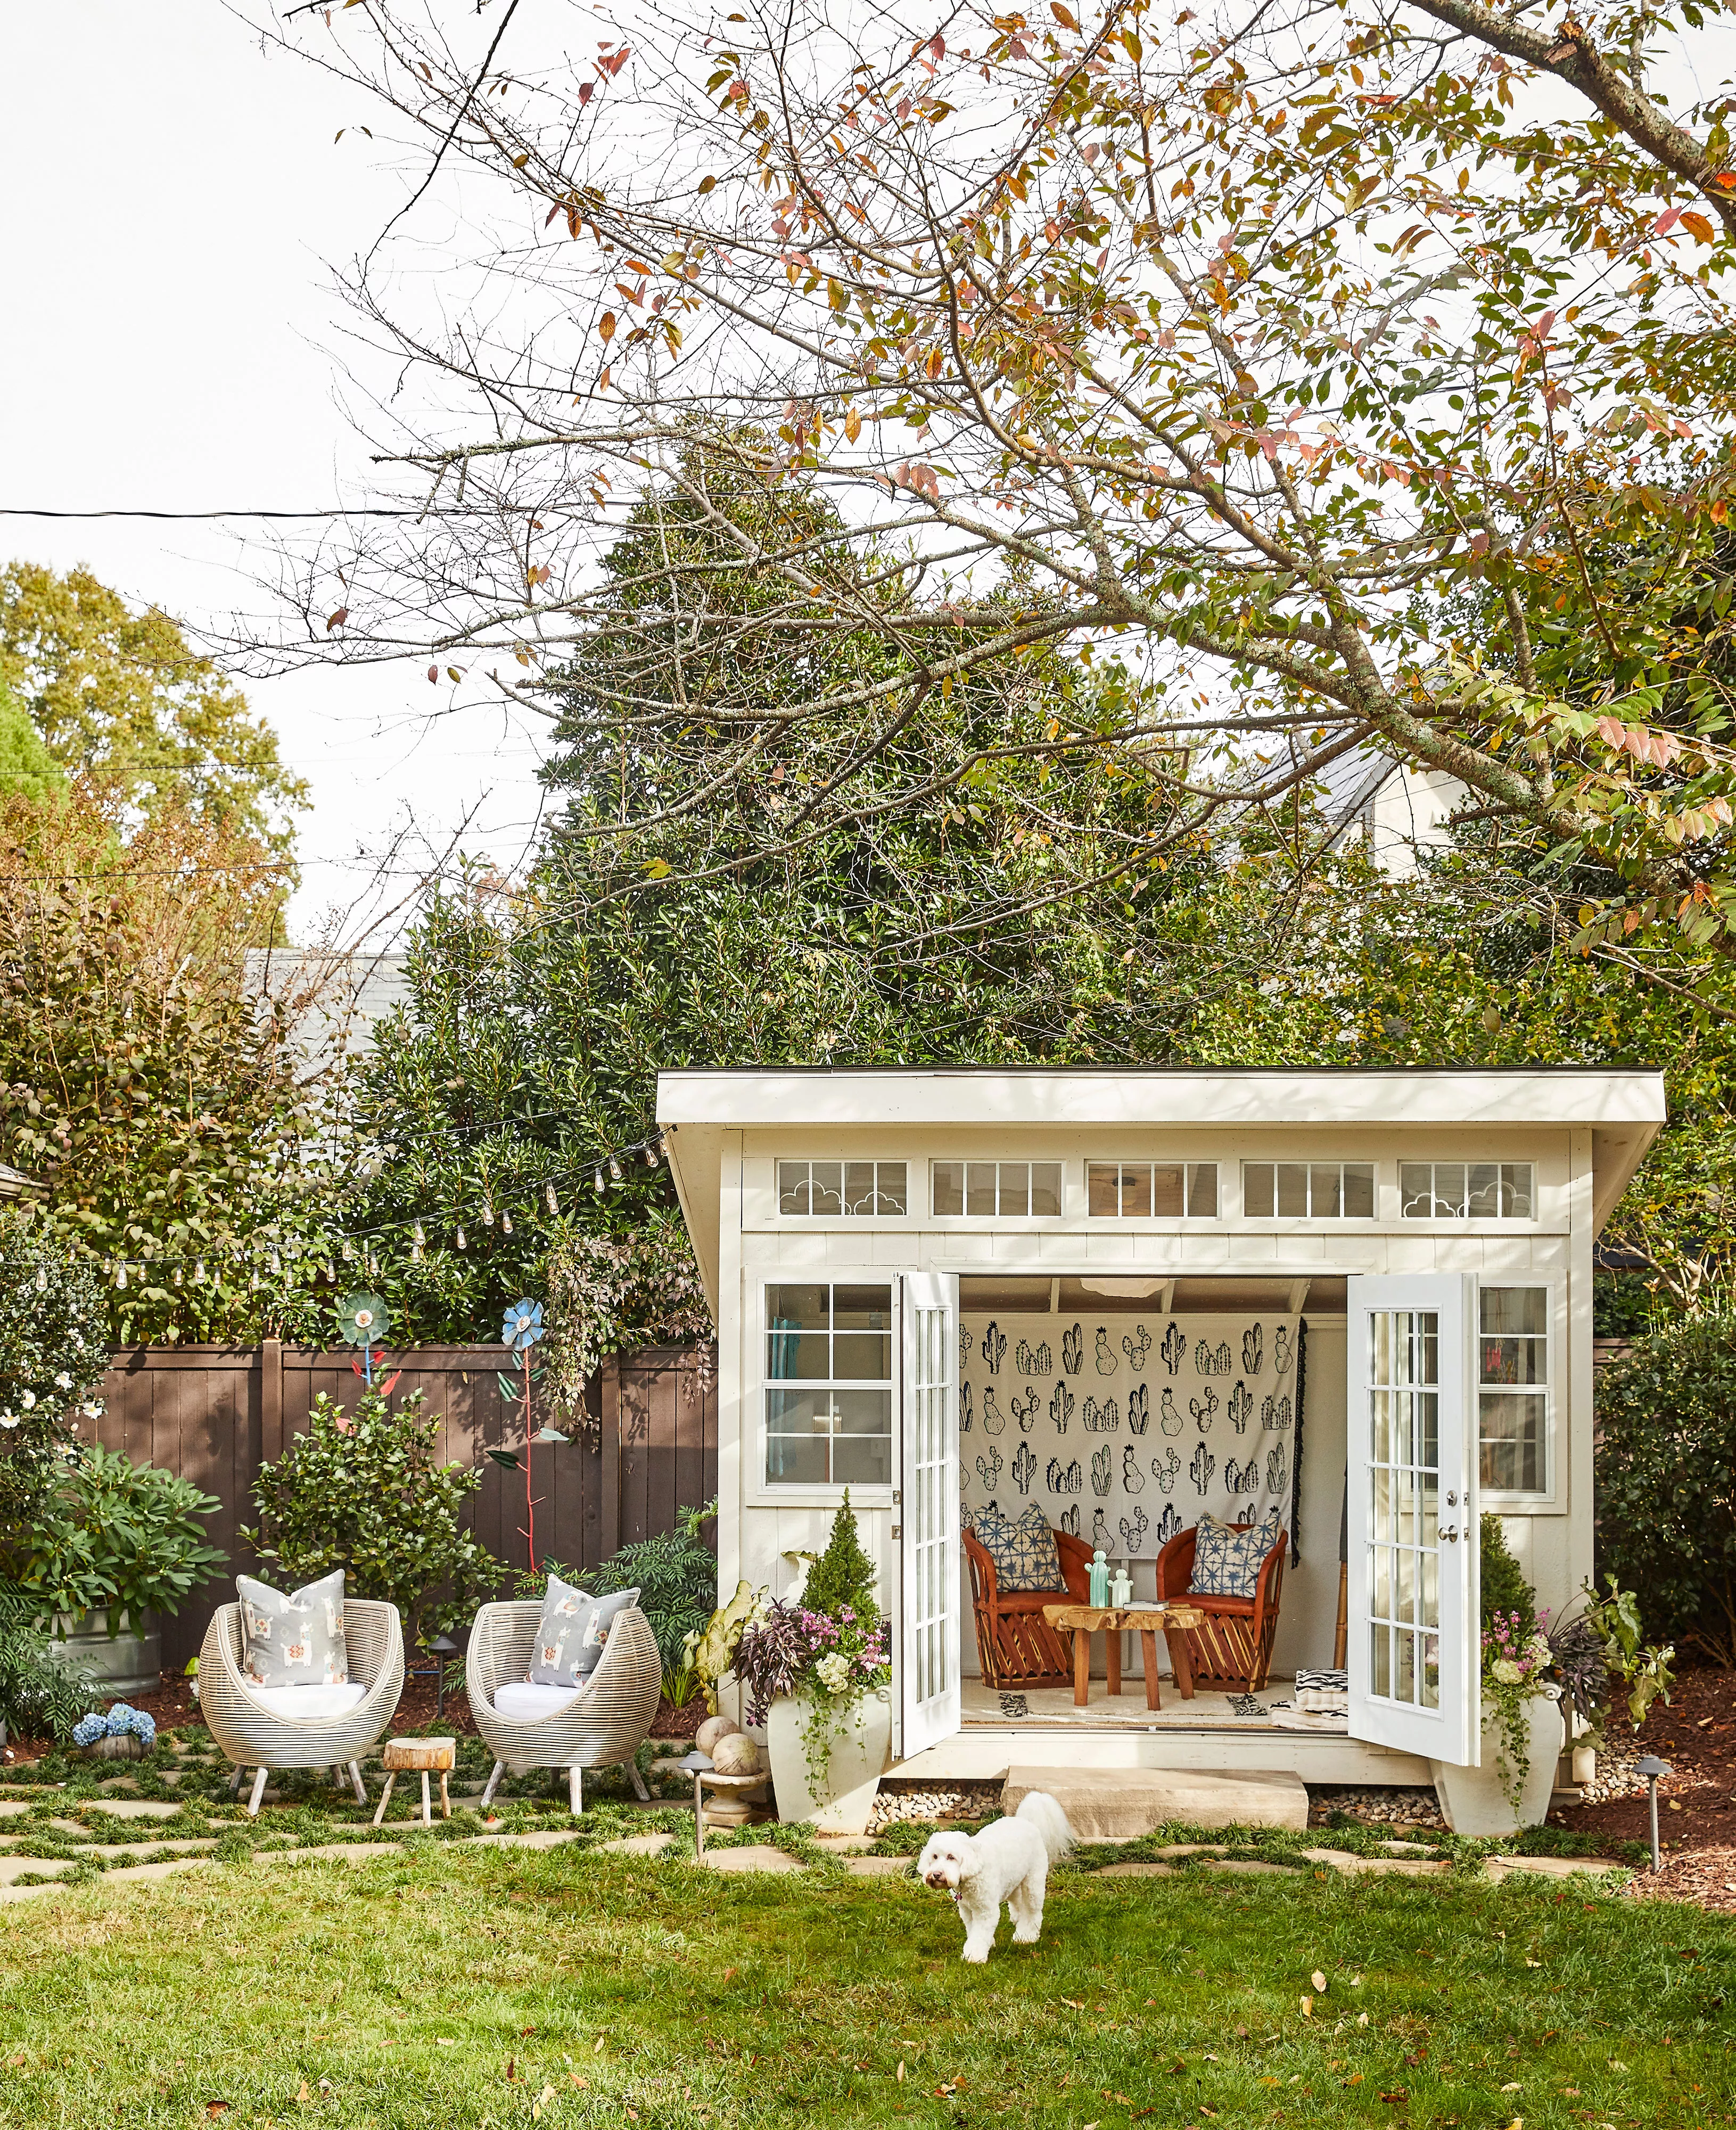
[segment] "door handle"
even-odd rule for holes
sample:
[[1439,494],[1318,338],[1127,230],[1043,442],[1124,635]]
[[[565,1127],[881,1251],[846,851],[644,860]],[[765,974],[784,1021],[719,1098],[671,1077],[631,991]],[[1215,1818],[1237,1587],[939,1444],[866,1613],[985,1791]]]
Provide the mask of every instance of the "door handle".
[[1438,1539],[1448,1543],[1456,1543],[1459,1535],[1457,1526],[1450,1526],[1446,1527],[1438,1527]]

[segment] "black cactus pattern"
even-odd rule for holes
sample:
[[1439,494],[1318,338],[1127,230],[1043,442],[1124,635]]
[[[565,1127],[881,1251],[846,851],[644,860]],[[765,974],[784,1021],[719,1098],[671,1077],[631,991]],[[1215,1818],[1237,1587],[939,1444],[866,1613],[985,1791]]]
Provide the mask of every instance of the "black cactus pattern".
[[1246,1383],[1238,1380],[1228,1402],[1228,1416],[1238,1435],[1244,1435],[1255,1408],[1255,1400]]
[[1100,1507],[1094,1512],[1094,1522],[1090,1542],[1095,1550],[1108,1550],[1109,1534],[1106,1515]]
[[992,1384],[985,1386],[982,1396],[981,1421],[984,1431],[992,1436],[998,1436],[1004,1432],[1007,1423],[1007,1415],[999,1408],[994,1387]]
[[1077,1539],[1080,1532],[1080,1516],[1077,1506],[1061,1510],[1056,1517],[1056,1527]]
[[1028,1443],[1021,1443],[1012,1463],[1013,1475],[1021,1493],[1028,1496],[1037,1470],[1037,1460]]
[[971,1431],[974,1422],[974,1394],[971,1382],[967,1379],[961,1383],[960,1390],[959,1424],[961,1434]]
[[1261,1411],[1262,1431],[1281,1431],[1290,1429],[1292,1419],[1291,1400],[1286,1394],[1275,1397],[1269,1395],[1261,1401]]
[[1033,1384],[1028,1387],[1023,1400],[1015,1396],[1011,1401],[1010,1409],[1022,1435],[1028,1435],[1033,1428],[1041,1404],[1041,1394]]
[[1214,1391],[1208,1385],[1203,1386],[1199,1398],[1189,1398],[1189,1410],[1202,1435],[1209,1430],[1213,1419],[1221,1403]]
[[1068,1374],[1077,1374],[1082,1367],[1083,1357],[1083,1333],[1081,1325],[1077,1321],[1062,1332],[1061,1346],[1063,1367]]
[[1179,1535],[1184,1527],[1174,1502],[1166,1504],[1153,1535],[1155,1550],[1160,1552],[1171,1540]]
[[1092,1491],[1098,1497],[1106,1497],[1109,1492],[1113,1479],[1113,1451],[1106,1445],[1093,1453],[1090,1461],[1090,1474]]
[[1133,1445],[1128,1445],[1123,1449],[1122,1482],[1124,1491],[1132,1493],[1142,1492],[1145,1483],[1144,1475],[1139,1467],[1137,1454]]
[[1281,1497],[1288,1483],[1288,1463],[1286,1445],[1281,1440],[1273,1445],[1267,1453],[1266,1465],[1267,1491],[1275,1497]]
[[1209,1347],[1203,1339],[1195,1344],[1195,1363],[1196,1373],[1202,1376],[1228,1375],[1231,1372],[1233,1364],[1230,1348],[1227,1341],[1222,1342],[1214,1349]]
[[1224,1464],[1223,1483],[1231,1494],[1236,1496],[1255,1492],[1259,1488],[1260,1461],[1257,1452],[1247,1459],[1245,1466],[1238,1464],[1234,1458],[1227,1459]]
[[1263,1330],[1260,1321],[1257,1321],[1242,1334],[1242,1368],[1246,1374],[1257,1376],[1261,1367],[1263,1351]]
[[1004,1465],[998,1449],[990,1444],[986,1459],[980,1454],[975,1459],[975,1469],[985,1490],[992,1491],[998,1483]]
[[[1047,1488],[1052,1495],[1071,1496],[1080,1494],[1083,1486],[1082,1466],[1078,1459],[1072,1459],[1064,1466],[1059,1458],[1051,1458],[1046,1469],[1045,1478]],[[1077,1531],[1076,1517],[1073,1527],[1075,1535]]]
[[1121,1342],[1123,1350],[1134,1373],[1142,1373],[1152,1349],[1152,1341],[1148,1329],[1142,1323],[1136,1325],[1137,1337],[1123,1334]]
[[998,1374],[1007,1352],[1008,1340],[995,1321],[990,1320],[986,1327],[981,1346],[981,1354],[992,1374]]
[[1148,1519],[1143,1507],[1136,1505],[1132,1520],[1123,1517],[1119,1520],[1118,1528],[1123,1540],[1125,1557],[1130,1560],[1139,1556],[1149,1527]]
[[1196,1445],[1189,1468],[1190,1476],[1199,1494],[1203,1497],[1208,1492],[1218,1461],[1213,1457],[1203,1440]]
[[1118,1402],[1113,1397],[1104,1398],[1100,1406],[1095,1399],[1088,1396],[1085,1400],[1082,1412],[1083,1425],[1088,1432],[1109,1434],[1119,1432],[1120,1414]]
[[1096,1329],[1095,1337],[1095,1367],[1100,1375],[1113,1375],[1119,1365],[1112,1344],[1107,1328],[1100,1326]]
[[1049,1418],[1058,1435],[1064,1435],[1066,1432],[1077,1402],[1065,1380],[1057,1383],[1049,1403]]
[[1172,1318],[1169,1322],[1159,1349],[1160,1356],[1169,1374],[1173,1377],[1178,1373],[1187,1350],[1186,1337],[1176,1321]]
[[1167,1386],[1162,1388],[1160,1411],[1160,1426],[1163,1435],[1173,1438],[1181,1432],[1184,1424],[1183,1417],[1176,1404],[1173,1389]]
[[1281,1377],[1288,1373],[1295,1359],[1295,1341],[1288,1326],[1279,1326],[1274,1341],[1274,1363],[1276,1373]]
[[1167,1448],[1151,1460],[1151,1469],[1161,1491],[1166,1495],[1172,1492],[1181,1470],[1180,1457],[1173,1448]]
[[1033,1349],[1021,1337],[1015,1349],[1015,1365],[1021,1374],[1028,1377],[1047,1378],[1052,1374],[1053,1367],[1052,1349],[1047,1342],[1041,1342]]
[[1127,1420],[1130,1434],[1142,1437],[1149,1430],[1149,1387],[1142,1383],[1129,1389],[1127,1403]]

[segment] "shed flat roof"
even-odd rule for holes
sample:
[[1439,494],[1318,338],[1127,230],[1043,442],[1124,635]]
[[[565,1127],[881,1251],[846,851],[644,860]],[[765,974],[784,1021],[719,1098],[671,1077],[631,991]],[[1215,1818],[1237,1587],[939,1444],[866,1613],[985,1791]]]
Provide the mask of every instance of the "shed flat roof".
[[1166,1126],[1257,1130],[1300,1126],[1588,1127],[1592,1130],[1595,1216],[1601,1226],[1667,1115],[1662,1077],[1657,1071],[1563,1067],[1495,1070],[1470,1068],[995,1067],[927,1066],[684,1069],[660,1073],[656,1112],[695,1252],[715,1311],[723,1136],[729,1130],[773,1128],[797,1129],[865,1125],[907,1127]]

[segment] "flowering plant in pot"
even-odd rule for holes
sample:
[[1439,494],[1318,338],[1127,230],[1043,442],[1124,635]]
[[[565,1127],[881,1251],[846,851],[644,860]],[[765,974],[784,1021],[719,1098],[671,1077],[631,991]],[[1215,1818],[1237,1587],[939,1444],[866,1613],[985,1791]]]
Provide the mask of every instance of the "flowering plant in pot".
[[847,1490],[826,1548],[798,1597],[771,1604],[742,1635],[733,1668],[746,1693],[748,1721],[765,1726],[781,1817],[812,1819],[832,1831],[861,1831],[847,1822],[866,1821],[890,1743],[889,1627],[874,1597],[875,1570],[861,1545]]

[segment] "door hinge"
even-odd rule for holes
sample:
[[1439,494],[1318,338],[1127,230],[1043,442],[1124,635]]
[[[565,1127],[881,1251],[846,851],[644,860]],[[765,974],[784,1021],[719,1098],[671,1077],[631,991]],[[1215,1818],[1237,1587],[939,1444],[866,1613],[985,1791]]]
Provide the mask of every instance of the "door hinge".
[[891,1499],[894,1505],[897,1506],[901,1504],[901,1489],[894,1488],[892,1492]]
[[893,1540],[897,1540],[901,1538],[901,1526],[894,1523],[890,1530],[890,1535]]

